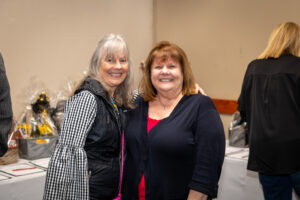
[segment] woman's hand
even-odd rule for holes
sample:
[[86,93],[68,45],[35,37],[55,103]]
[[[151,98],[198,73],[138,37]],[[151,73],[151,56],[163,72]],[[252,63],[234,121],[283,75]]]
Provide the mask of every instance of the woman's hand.
[[189,192],[188,199],[186,200],[207,200],[207,197],[209,197],[205,194],[194,190],[190,190]]
[[200,93],[205,96],[207,96],[207,95],[201,87],[196,83],[195,86],[196,90],[195,88],[195,94]]

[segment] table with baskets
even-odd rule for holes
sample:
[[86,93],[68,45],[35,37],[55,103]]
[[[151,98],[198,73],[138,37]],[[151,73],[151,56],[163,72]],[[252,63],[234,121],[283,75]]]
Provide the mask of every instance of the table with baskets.
[[[50,158],[43,158],[35,160],[18,159],[17,163],[6,165],[0,165],[0,200],[41,200],[43,196],[46,174],[48,163]],[[261,186],[258,179],[258,173],[246,170],[248,154],[249,153],[247,148],[241,148],[227,147],[221,177],[219,183],[219,190],[217,199],[222,200],[264,200]],[[299,200],[294,193],[293,195],[293,200]]]
[[45,184],[46,172],[48,164],[50,158],[44,158],[42,159],[32,160],[18,159],[16,163],[9,164],[5,165],[0,165],[0,200],[41,200],[43,196],[44,186]]

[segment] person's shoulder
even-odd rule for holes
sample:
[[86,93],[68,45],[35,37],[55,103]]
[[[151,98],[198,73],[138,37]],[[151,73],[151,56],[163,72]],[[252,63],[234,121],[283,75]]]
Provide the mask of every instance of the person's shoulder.
[[134,98],[134,105],[137,106],[141,105],[142,104],[146,103],[146,102],[142,96],[138,95],[137,94]]
[[269,60],[267,59],[255,59],[251,61],[248,65],[248,69],[251,68],[255,67],[255,66],[263,64],[267,62]]
[[88,90],[83,90],[81,91],[73,96],[73,97],[78,98],[95,98],[94,94],[90,91]]
[[191,99],[191,101],[197,104],[213,104],[213,100],[208,96],[200,94],[202,93],[196,93],[198,94],[194,94],[187,97],[190,99]]
[[268,59],[257,59],[259,58],[252,60],[248,65],[246,71],[245,77],[246,77],[256,72],[257,69],[261,69],[261,67],[266,66],[267,63],[269,62]]
[[248,65],[249,66],[255,65],[256,64],[262,62],[262,59],[255,59],[251,61],[250,61]]
[[87,90],[84,90],[80,91],[81,92],[75,94],[69,98],[68,103],[78,102],[87,103],[92,103],[96,102],[96,99],[93,93]]
[[206,96],[199,93],[200,94],[195,94],[188,96],[187,97],[187,101],[184,103],[186,104],[185,106],[191,107],[194,109],[192,110],[197,110],[202,112],[211,111],[215,112],[217,110],[213,101],[209,96]]
[[300,62],[300,57],[296,56],[289,54],[291,55],[286,56],[286,59],[292,61],[294,62],[292,63],[297,63],[298,66]]
[[5,73],[5,69],[4,62],[0,51],[0,71],[1,73]]

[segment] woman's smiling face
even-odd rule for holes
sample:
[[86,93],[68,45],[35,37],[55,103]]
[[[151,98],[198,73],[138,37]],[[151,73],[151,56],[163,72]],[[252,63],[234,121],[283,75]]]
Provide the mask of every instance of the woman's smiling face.
[[128,72],[128,68],[129,64],[128,63],[128,59],[125,55],[125,54],[121,52],[110,55],[105,54],[102,58],[100,62],[99,72],[100,80],[101,78],[103,84],[110,89],[114,90],[126,79]]
[[155,89],[156,89],[158,93],[161,92],[175,91],[174,92],[182,91],[183,81],[183,75],[181,66],[177,59],[173,58],[169,55],[167,56],[154,58],[153,62],[151,66],[151,81]]

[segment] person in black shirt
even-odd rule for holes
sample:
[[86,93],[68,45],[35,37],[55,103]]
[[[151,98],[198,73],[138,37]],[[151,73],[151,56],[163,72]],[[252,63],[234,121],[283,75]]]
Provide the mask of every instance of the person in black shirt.
[[250,151],[247,169],[259,172],[259,178],[263,188],[264,195],[266,200],[287,200],[292,199],[292,187],[300,195],[300,117],[300,32],[299,25],[292,22],[284,22],[275,28],[270,37],[269,42],[267,47],[260,56],[249,64],[244,78],[241,93],[238,102],[238,109],[240,112],[243,120],[247,122],[249,130],[249,145]]
[[0,54],[0,156],[2,156],[7,152],[8,148],[7,143],[8,137],[8,133],[12,126],[12,122],[13,116],[11,101],[10,92],[10,88],[9,83],[7,78],[3,59],[1,53]]

